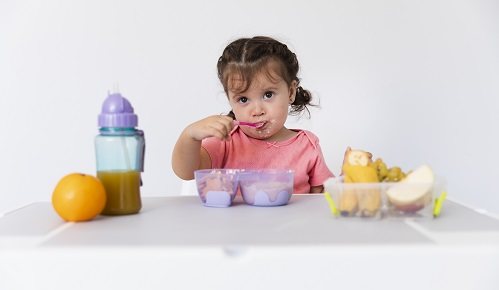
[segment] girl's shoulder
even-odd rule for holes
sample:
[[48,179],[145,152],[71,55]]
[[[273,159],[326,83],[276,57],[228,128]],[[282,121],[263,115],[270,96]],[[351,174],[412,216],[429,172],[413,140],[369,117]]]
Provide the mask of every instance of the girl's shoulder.
[[292,130],[297,132],[297,137],[300,138],[306,138],[315,149],[316,149],[319,142],[319,138],[312,132],[307,130],[297,129],[292,129]]

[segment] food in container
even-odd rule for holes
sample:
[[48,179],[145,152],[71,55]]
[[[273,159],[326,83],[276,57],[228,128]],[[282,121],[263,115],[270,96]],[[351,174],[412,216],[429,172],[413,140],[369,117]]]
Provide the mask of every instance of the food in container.
[[195,171],[195,178],[199,196],[203,204],[203,205],[211,207],[227,207],[231,205],[237,192],[238,184],[238,170],[232,169],[204,169]]
[[268,170],[249,170],[241,171],[239,178],[241,193],[244,201],[248,204],[258,206],[278,206],[287,204],[293,192],[294,180],[294,172],[291,170],[286,170],[270,169]]

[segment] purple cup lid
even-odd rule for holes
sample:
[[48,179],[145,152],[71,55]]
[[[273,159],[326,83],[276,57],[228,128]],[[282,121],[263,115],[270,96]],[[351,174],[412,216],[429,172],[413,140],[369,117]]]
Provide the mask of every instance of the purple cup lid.
[[134,110],[130,102],[119,93],[114,93],[108,95],[102,106],[102,110],[98,117],[98,127],[119,128],[135,128],[138,124],[138,116],[134,114]]

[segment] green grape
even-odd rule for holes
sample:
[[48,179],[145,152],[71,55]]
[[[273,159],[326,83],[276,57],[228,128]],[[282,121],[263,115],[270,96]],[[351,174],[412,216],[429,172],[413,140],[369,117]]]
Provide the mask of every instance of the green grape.
[[382,180],[386,177],[388,173],[388,169],[386,164],[384,163],[380,163],[378,167],[378,175],[380,179],[381,180]]
[[370,165],[370,167],[374,168],[376,171],[378,178],[379,182],[396,182],[400,181],[405,178],[408,173],[404,173],[400,167],[396,166],[395,166],[388,168],[387,164],[384,162],[382,158],[377,158],[377,159],[373,161]]
[[384,178],[386,175],[386,170],[387,172],[386,165],[381,158],[377,158],[372,164],[372,166],[376,171],[378,178],[379,181],[381,182]]
[[390,182],[398,182],[400,179],[401,168],[399,167],[391,167],[389,170],[388,168],[387,179]]

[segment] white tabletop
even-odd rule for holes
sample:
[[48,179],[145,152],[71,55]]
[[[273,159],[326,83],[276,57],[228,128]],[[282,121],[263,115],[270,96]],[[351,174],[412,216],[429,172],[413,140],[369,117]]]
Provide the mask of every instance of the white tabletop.
[[[77,223],[64,223],[55,213],[49,203],[34,203],[5,215],[0,220],[0,289],[64,289],[63,281],[77,279],[81,282],[74,289],[108,285],[112,289],[119,286],[123,289],[162,289],[199,288],[234,289],[234,283],[242,283],[239,289],[253,289],[266,286],[301,290],[313,280],[317,289],[348,286],[351,290],[383,285],[383,289],[398,289],[403,282],[410,280],[405,289],[438,289],[499,289],[499,220],[493,217],[447,200],[439,218],[390,218],[379,220],[355,218],[333,218],[322,195],[294,195],[286,207],[254,207],[238,202],[230,208],[217,208],[203,207],[197,196],[143,198],[143,209],[139,214],[124,216],[100,216],[91,222]],[[144,275],[148,277],[148,288],[144,288]],[[88,280],[81,277],[83,273],[95,278]],[[18,279],[23,275],[30,275],[33,279]],[[61,272],[66,276],[60,280]],[[459,288],[468,285],[472,288]]]

